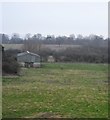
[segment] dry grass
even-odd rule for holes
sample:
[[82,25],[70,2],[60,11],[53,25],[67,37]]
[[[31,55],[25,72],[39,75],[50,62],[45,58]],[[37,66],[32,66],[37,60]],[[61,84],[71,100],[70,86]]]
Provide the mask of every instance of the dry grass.
[[[57,45],[55,45],[49,44],[51,45],[48,44],[44,44],[46,45],[41,45],[41,49],[46,49],[47,48],[53,50],[57,50],[57,51],[66,49],[67,48],[77,48],[82,46],[78,45],[59,45],[61,46]],[[5,50],[14,49],[22,50],[23,48],[23,44],[3,44],[3,45],[5,49]]]

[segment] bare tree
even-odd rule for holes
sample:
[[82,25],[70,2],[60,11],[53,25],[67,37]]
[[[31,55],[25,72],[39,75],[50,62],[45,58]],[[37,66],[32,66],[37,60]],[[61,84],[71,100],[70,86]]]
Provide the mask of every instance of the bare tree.
[[30,39],[31,34],[29,33],[25,35],[25,39],[27,40]]
[[73,39],[74,41],[75,39],[75,35],[74,34],[70,34],[70,36],[69,37]]
[[81,39],[79,40],[83,39],[83,36],[80,34],[78,34],[77,37],[77,39]]
[[31,38],[29,33],[28,35],[27,33],[27,37],[26,35],[27,40],[25,40],[23,48],[25,51],[30,51],[35,53],[39,53],[41,48],[41,39],[40,41],[41,35],[39,34],[34,34]]

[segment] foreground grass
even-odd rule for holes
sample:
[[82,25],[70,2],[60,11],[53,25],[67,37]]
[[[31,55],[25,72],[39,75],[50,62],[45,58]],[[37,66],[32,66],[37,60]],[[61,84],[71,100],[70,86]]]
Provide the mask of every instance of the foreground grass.
[[69,64],[71,63],[66,64],[62,64],[56,63],[58,64],[44,64],[42,68],[35,69],[35,68],[28,69],[24,69],[22,70],[24,75],[23,76],[15,77],[4,77],[3,80],[3,118],[14,118],[21,117],[23,118],[28,117],[32,118],[33,117],[41,117],[42,114],[47,113],[43,116],[45,117],[49,117],[50,114],[54,116],[55,117],[60,117],[81,118],[103,118],[107,117],[108,113],[108,98],[107,71],[108,70],[107,65],[101,64]]

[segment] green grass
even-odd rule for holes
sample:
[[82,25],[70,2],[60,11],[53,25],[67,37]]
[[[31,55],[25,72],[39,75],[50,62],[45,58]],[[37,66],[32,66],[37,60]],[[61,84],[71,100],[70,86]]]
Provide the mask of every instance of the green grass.
[[28,117],[32,118],[36,117],[40,117],[41,115],[45,114],[44,116],[51,114],[55,117],[81,118],[104,118],[108,117],[108,86],[107,82],[108,76],[107,71],[108,73],[108,69],[107,65],[101,64],[78,64],[66,63],[68,64],[62,63],[58,63],[54,64],[43,64],[43,68],[34,69],[36,68],[27,69],[23,69],[22,71],[24,75],[23,76],[11,77],[3,77],[3,118],[17,118],[21,117],[23,118]]

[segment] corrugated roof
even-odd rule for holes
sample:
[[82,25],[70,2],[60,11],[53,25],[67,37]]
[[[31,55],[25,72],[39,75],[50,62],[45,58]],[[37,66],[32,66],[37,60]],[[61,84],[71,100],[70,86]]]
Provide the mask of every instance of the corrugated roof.
[[17,56],[22,56],[28,54],[40,57],[39,55],[28,51],[25,52],[17,54]]

